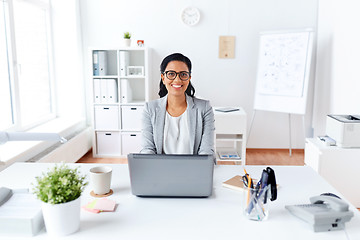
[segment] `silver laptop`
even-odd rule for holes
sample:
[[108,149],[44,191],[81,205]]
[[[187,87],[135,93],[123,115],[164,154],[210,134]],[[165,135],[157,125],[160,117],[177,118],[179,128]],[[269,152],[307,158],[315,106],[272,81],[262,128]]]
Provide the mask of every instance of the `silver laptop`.
[[130,177],[132,193],[137,196],[173,197],[207,197],[212,194],[213,182],[213,175],[214,163],[212,155],[175,155],[143,154],[136,154],[132,153],[128,155],[128,162]]

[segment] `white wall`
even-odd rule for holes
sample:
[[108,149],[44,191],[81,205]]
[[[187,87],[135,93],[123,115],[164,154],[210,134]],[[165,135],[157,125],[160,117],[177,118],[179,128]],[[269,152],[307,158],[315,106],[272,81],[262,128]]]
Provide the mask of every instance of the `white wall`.
[[360,114],[360,106],[358,98],[360,95],[360,76],[359,72],[360,60],[360,31],[358,24],[360,21],[360,2],[356,0],[319,0],[319,7],[318,34],[318,45],[316,77],[313,125],[315,130],[314,135],[325,135],[325,123],[327,114]]
[[[162,59],[169,54],[175,52],[180,52],[186,55],[193,61],[193,73],[192,80],[196,90],[196,95],[211,100],[212,106],[242,106],[248,114],[248,123],[252,117],[257,64],[259,32],[291,29],[312,28],[316,30],[317,20],[317,7],[318,1],[310,0],[255,0],[231,0],[219,1],[197,0],[159,0],[155,1],[141,0],[136,1],[124,0],[80,0],[80,4],[84,55],[86,62],[84,71],[90,81],[90,70],[89,47],[120,46],[123,32],[130,31],[134,40],[141,39],[145,40],[145,45],[152,49],[151,68],[151,99],[157,98],[159,76],[159,66]],[[286,114],[266,112],[257,112],[252,133],[248,143],[248,147],[257,148],[288,148],[288,118]],[[218,59],[218,39],[220,35],[236,35],[235,59]],[[180,19],[181,10],[190,5],[198,7],[202,13],[200,23],[192,28],[183,24]],[[304,141],[301,118],[294,115],[292,124],[293,130],[293,148],[303,148]],[[312,116],[312,96],[313,88],[310,83],[309,109],[306,117],[307,121],[308,133]],[[88,94],[88,106],[90,107],[91,98]]]

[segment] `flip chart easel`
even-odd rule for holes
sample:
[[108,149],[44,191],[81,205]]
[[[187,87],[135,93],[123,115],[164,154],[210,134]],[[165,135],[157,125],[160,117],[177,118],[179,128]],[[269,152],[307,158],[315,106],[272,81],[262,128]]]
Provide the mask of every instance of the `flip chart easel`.
[[254,104],[254,110],[249,130],[248,139],[249,139],[256,111],[260,110],[287,113],[289,114],[289,153],[291,157],[291,114],[298,114],[303,115],[303,127],[305,132],[305,125],[304,116],[306,112],[306,105],[309,81],[310,69],[312,50],[313,31],[310,28],[305,30],[260,33],[260,39],[258,65],[256,86]]

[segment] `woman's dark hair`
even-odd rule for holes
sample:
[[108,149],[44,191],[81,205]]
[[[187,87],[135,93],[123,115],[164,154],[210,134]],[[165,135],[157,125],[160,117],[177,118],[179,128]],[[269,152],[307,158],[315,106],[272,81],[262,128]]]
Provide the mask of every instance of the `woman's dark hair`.
[[[169,62],[174,61],[179,61],[184,62],[187,66],[189,70],[190,74],[191,72],[192,66],[191,62],[189,58],[180,53],[174,53],[164,58],[160,66],[160,72],[163,74]],[[163,83],[161,78],[160,80],[158,96],[162,97],[166,96],[168,92],[165,85]],[[189,84],[185,92],[188,95],[192,97],[194,97],[195,92],[195,88],[192,85],[190,81]]]

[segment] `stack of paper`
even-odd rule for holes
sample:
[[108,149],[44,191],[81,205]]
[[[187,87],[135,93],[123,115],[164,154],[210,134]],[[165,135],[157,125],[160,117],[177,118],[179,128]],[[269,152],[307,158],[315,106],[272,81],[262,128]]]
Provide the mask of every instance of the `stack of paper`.
[[95,213],[99,213],[104,211],[111,212],[115,210],[116,202],[112,200],[105,198],[101,198],[103,199],[96,199],[90,202],[84,206],[82,208],[87,211]]
[[41,207],[41,202],[34,197],[34,195],[28,192],[28,189],[11,189],[3,187],[0,187],[0,235],[23,236],[33,236],[37,234],[44,226],[44,224]]

